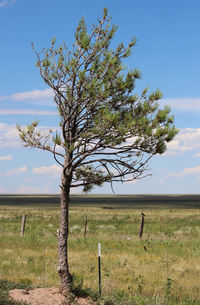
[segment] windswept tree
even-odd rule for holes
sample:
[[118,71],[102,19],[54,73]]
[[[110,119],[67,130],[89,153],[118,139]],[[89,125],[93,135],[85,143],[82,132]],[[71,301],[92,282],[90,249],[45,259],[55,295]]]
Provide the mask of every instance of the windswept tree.
[[56,132],[51,130],[43,132],[38,128],[38,121],[33,122],[25,127],[18,125],[19,136],[26,147],[33,147],[51,152],[54,158],[62,168],[62,174],[60,187],[61,191],[61,206],[60,227],[58,235],[58,254],[59,258],[58,271],[61,283],[61,290],[65,295],[71,291],[72,277],[69,271],[68,262],[68,216],[70,189],[81,186],[85,192],[91,190],[93,186],[100,186],[104,183],[125,182],[143,178],[147,175],[148,162],[154,155],[163,153],[166,149],[166,143],[172,140],[177,132],[173,124],[173,118],[170,114],[170,109],[166,107],[160,110],[157,102],[162,96],[159,90],[149,94],[147,88],[139,96],[133,93],[136,79],[140,79],[140,72],[136,70],[125,71],[123,60],[130,55],[131,50],[137,41],[133,40],[126,46],[121,42],[116,48],[111,48],[110,44],[118,27],[111,24],[105,7],[102,19],[88,31],[85,21],[81,18],[75,33],[75,42],[70,52],[64,42],[60,47],[56,47],[56,40],[52,39],[50,48],[37,52],[33,44],[34,51],[37,57],[37,66],[44,81],[54,91],[54,102],[57,106],[60,122]]

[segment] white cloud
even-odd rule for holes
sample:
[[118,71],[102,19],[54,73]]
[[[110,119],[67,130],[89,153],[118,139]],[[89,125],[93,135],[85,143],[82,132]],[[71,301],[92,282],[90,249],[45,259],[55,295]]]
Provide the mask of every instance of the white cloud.
[[200,153],[197,153],[193,156],[197,157],[200,157]]
[[[187,151],[192,151],[198,149],[199,149],[200,152],[200,128],[181,128],[183,129],[179,129],[179,133],[176,136],[171,142],[167,143],[167,150],[163,155],[163,156],[167,156],[171,155],[173,156],[180,155]],[[127,142],[129,143],[133,142],[136,138],[130,138]]]
[[48,99],[52,98],[54,95],[53,90],[51,89],[46,89],[42,90],[37,90],[21,92],[6,96],[2,96],[0,97],[0,101],[4,101],[9,100],[22,102],[25,101],[30,100],[34,101]]
[[51,190],[49,186],[36,187],[32,186],[23,185],[18,188],[16,193],[21,194],[38,194],[38,193],[42,194],[47,193],[51,193]]
[[[171,172],[169,173],[161,179],[163,182],[167,180],[168,179],[175,177],[176,178],[183,178],[187,176],[197,175],[200,175],[200,166],[195,166],[197,167],[185,168],[183,170],[176,172]],[[197,179],[200,180],[200,177],[198,176]]]
[[17,147],[21,145],[20,142],[16,128],[16,126],[14,125],[10,125],[2,123],[0,123],[0,148],[13,147],[11,148]]
[[[31,100],[35,102],[39,100],[41,103],[41,100],[51,99],[54,97],[54,93],[52,89],[48,88],[47,89],[41,90],[35,90],[16,93],[6,96],[2,96],[0,97],[0,101],[10,100],[15,101],[23,102],[24,101]],[[174,109],[184,111],[200,111],[200,98],[170,98],[166,99],[162,99],[161,105],[163,102],[163,104],[171,106],[173,110]],[[5,6],[4,2],[5,3],[6,3],[10,2],[5,0],[1,2],[0,1],[0,6],[1,8],[1,4]]]
[[172,141],[167,144],[167,150],[164,156],[169,155],[178,155],[182,154],[187,151],[192,151],[198,149],[200,149],[200,128],[183,128],[185,129],[181,129],[177,135]]
[[25,166],[15,169],[12,169],[6,172],[5,171],[5,176],[11,176],[25,173],[27,171],[27,167]]
[[41,110],[27,109],[16,109],[10,108],[12,109],[6,108],[8,109],[4,108],[6,109],[0,109],[0,115],[56,115],[59,113],[56,111]]
[[7,0],[4,0],[0,2],[0,7],[5,7],[7,4]]
[[[0,123],[0,148],[11,148],[22,147],[22,144],[19,137],[18,132],[16,128],[16,125],[9,125],[4,123]],[[37,129],[45,133],[49,131],[49,129],[56,131],[56,128],[51,126],[49,127],[45,126],[41,126]]]
[[0,161],[7,161],[12,160],[12,156],[11,155],[7,155],[5,156],[0,156]]
[[200,166],[196,166],[198,167],[188,168],[186,168],[178,173],[179,176],[182,177],[190,175],[200,174]]
[[33,173],[36,174],[49,175],[47,176],[51,177],[55,178],[60,176],[62,170],[61,167],[55,164],[51,166],[45,166],[34,168],[33,169]]
[[50,98],[54,96],[52,89],[45,89],[43,90],[36,90],[24,92],[16,93],[10,96],[12,100],[19,101],[29,100],[32,99],[43,99]]
[[200,111],[200,98],[170,98],[168,99],[163,99],[164,104],[171,106],[172,110],[173,109],[184,111]]
[[13,5],[15,4],[16,0],[1,0],[0,3],[0,8],[2,8]]

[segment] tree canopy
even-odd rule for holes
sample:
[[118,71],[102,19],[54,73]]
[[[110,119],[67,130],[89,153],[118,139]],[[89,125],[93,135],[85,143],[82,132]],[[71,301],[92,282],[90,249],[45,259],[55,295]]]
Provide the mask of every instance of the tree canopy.
[[37,66],[44,81],[54,91],[54,101],[57,107],[60,118],[60,125],[56,132],[50,130],[43,133],[37,127],[39,122],[35,121],[25,127],[17,126],[22,142],[27,146],[39,148],[53,153],[55,160],[63,167],[64,171],[72,176],[70,187],[83,187],[83,191],[88,191],[95,185],[100,185],[105,182],[119,181],[124,182],[145,177],[149,159],[156,154],[162,154],[166,149],[166,143],[172,140],[178,131],[173,124],[173,117],[170,113],[170,108],[166,106],[160,110],[157,101],[163,96],[159,90],[149,94],[146,88],[139,96],[134,93],[135,81],[141,77],[141,73],[136,69],[127,71],[122,60],[129,56],[136,43],[134,38],[126,47],[122,42],[115,48],[111,48],[111,42],[118,27],[111,24],[105,7],[102,19],[98,19],[98,24],[93,26],[89,33],[84,19],[80,19],[75,35],[75,41],[72,50],[68,50],[66,43],[56,48],[56,39],[52,38],[51,47],[38,53],[33,45],[37,58]]

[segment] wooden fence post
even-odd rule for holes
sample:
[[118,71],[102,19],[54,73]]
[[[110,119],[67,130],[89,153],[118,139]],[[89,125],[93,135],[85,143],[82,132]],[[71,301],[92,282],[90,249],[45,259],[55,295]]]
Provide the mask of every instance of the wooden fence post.
[[85,216],[85,220],[84,229],[84,238],[86,238],[87,228],[87,216]]
[[101,245],[102,244],[98,243],[98,268],[99,282],[99,294],[101,297]]
[[24,236],[25,228],[26,218],[26,214],[23,214],[22,217],[21,231],[21,236]]
[[141,215],[142,215],[140,227],[139,238],[141,239],[143,234],[144,222],[144,217],[145,215],[142,211]]

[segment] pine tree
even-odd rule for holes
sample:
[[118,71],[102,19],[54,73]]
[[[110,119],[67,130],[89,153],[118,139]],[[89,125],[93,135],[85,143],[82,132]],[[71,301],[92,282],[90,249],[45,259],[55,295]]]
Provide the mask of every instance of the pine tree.
[[68,214],[71,188],[82,187],[85,192],[90,191],[93,186],[101,186],[104,182],[112,183],[118,181],[125,182],[145,177],[148,173],[148,162],[154,155],[163,153],[166,149],[166,143],[172,140],[177,133],[169,107],[159,109],[158,100],[163,96],[159,90],[149,94],[147,88],[139,96],[133,93],[136,79],[141,77],[139,70],[125,71],[123,60],[130,55],[131,49],[136,45],[136,40],[132,40],[126,47],[122,42],[115,48],[111,48],[110,44],[118,27],[111,24],[106,8],[104,8],[103,17],[88,31],[85,21],[81,18],[75,33],[75,42],[70,52],[64,43],[56,48],[56,39],[52,39],[50,48],[37,52],[32,44],[37,60],[36,64],[44,81],[54,91],[54,101],[57,107],[60,118],[60,123],[56,133],[51,130],[43,132],[38,129],[39,122],[35,121],[25,127],[17,125],[20,138],[26,147],[33,147],[48,151],[53,154],[54,158],[62,168],[61,187],[61,212],[60,227],[58,235],[58,251],[59,261],[58,270],[60,277],[62,293],[66,294],[71,291],[72,277],[69,271],[68,260]]

